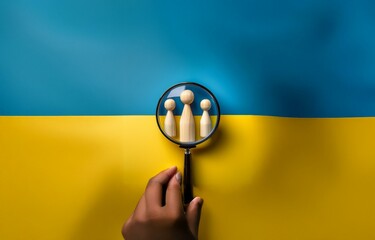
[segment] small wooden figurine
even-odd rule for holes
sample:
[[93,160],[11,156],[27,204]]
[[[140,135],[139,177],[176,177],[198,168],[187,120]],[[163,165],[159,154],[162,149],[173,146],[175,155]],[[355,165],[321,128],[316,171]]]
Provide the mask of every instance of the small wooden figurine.
[[200,106],[203,111],[203,113],[200,122],[200,136],[204,138],[204,137],[208,136],[212,129],[212,126],[210,117],[208,111],[210,110],[211,106],[211,102],[207,99],[203,99],[200,104]]
[[180,98],[181,100],[184,105],[180,121],[180,142],[194,142],[195,140],[195,125],[194,118],[190,105],[194,100],[194,93],[190,90],[185,90],[181,93]]
[[176,125],[174,116],[173,111],[174,110],[176,105],[174,100],[172,99],[167,99],[164,104],[164,106],[167,111],[166,117],[164,123],[164,129],[165,133],[171,137],[175,137],[176,135]]

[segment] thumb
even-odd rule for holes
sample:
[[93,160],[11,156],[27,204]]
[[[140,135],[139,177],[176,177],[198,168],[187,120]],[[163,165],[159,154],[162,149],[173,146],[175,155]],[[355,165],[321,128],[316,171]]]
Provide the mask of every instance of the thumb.
[[198,237],[198,231],[201,213],[201,211],[203,203],[203,199],[202,199],[199,197],[195,197],[189,204],[186,211],[186,216],[189,228],[196,240]]

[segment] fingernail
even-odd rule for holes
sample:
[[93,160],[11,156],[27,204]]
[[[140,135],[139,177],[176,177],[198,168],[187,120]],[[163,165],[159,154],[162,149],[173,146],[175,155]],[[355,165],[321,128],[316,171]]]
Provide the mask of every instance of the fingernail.
[[175,177],[178,183],[181,184],[182,177],[180,172],[177,172],[175,175]]
[[199,197],[198,202],[198,203],[201,207],[203,204],[203,199]]
[[193,200],[195,201],[197,205],[201,207],[203,204],[203,199],[199,197],[197,197]]

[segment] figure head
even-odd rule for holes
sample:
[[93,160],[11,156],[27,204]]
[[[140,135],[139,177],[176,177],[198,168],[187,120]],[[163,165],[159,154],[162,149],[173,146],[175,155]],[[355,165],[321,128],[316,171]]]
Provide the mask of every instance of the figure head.
[[167,109],[165,110],[172,111],[174,110],[176,105],[174,100],[172,99],[167,99],[164,104],[164,107]]
[[204,99],[200,102],[200,106],[202,110],[207,111],[211,108],[211,103],[208,99]]
[[180,97],[181,101],[185,104],[191,104],[194,100],[194,93],[190,90],[185,90],[181,93]]

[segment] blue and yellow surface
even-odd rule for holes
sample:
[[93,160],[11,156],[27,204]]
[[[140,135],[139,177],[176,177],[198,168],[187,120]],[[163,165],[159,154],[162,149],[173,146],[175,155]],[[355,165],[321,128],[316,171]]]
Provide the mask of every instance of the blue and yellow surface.
[[375,146],[375,32],[375,3],[368,1],[275,1],[135,1],[131,0],[91,1],[82,0],[54,1],[0,1],[0,240],[32,239],[45,240],[121,239],[121,226],[133,210],[150,176],[169,166],[176,165],[182,170],[183,151],[164,138],[157,127],[154,115],[157,101],[163,92],[173,84],[184,81],[196,81],[213,91],[221,104],[222,116],[219,129],[209,144],[193,150],[194,192],[205,200],[200,227],[200,240],[243,239],[272,240],[332,240],[375,239]]

